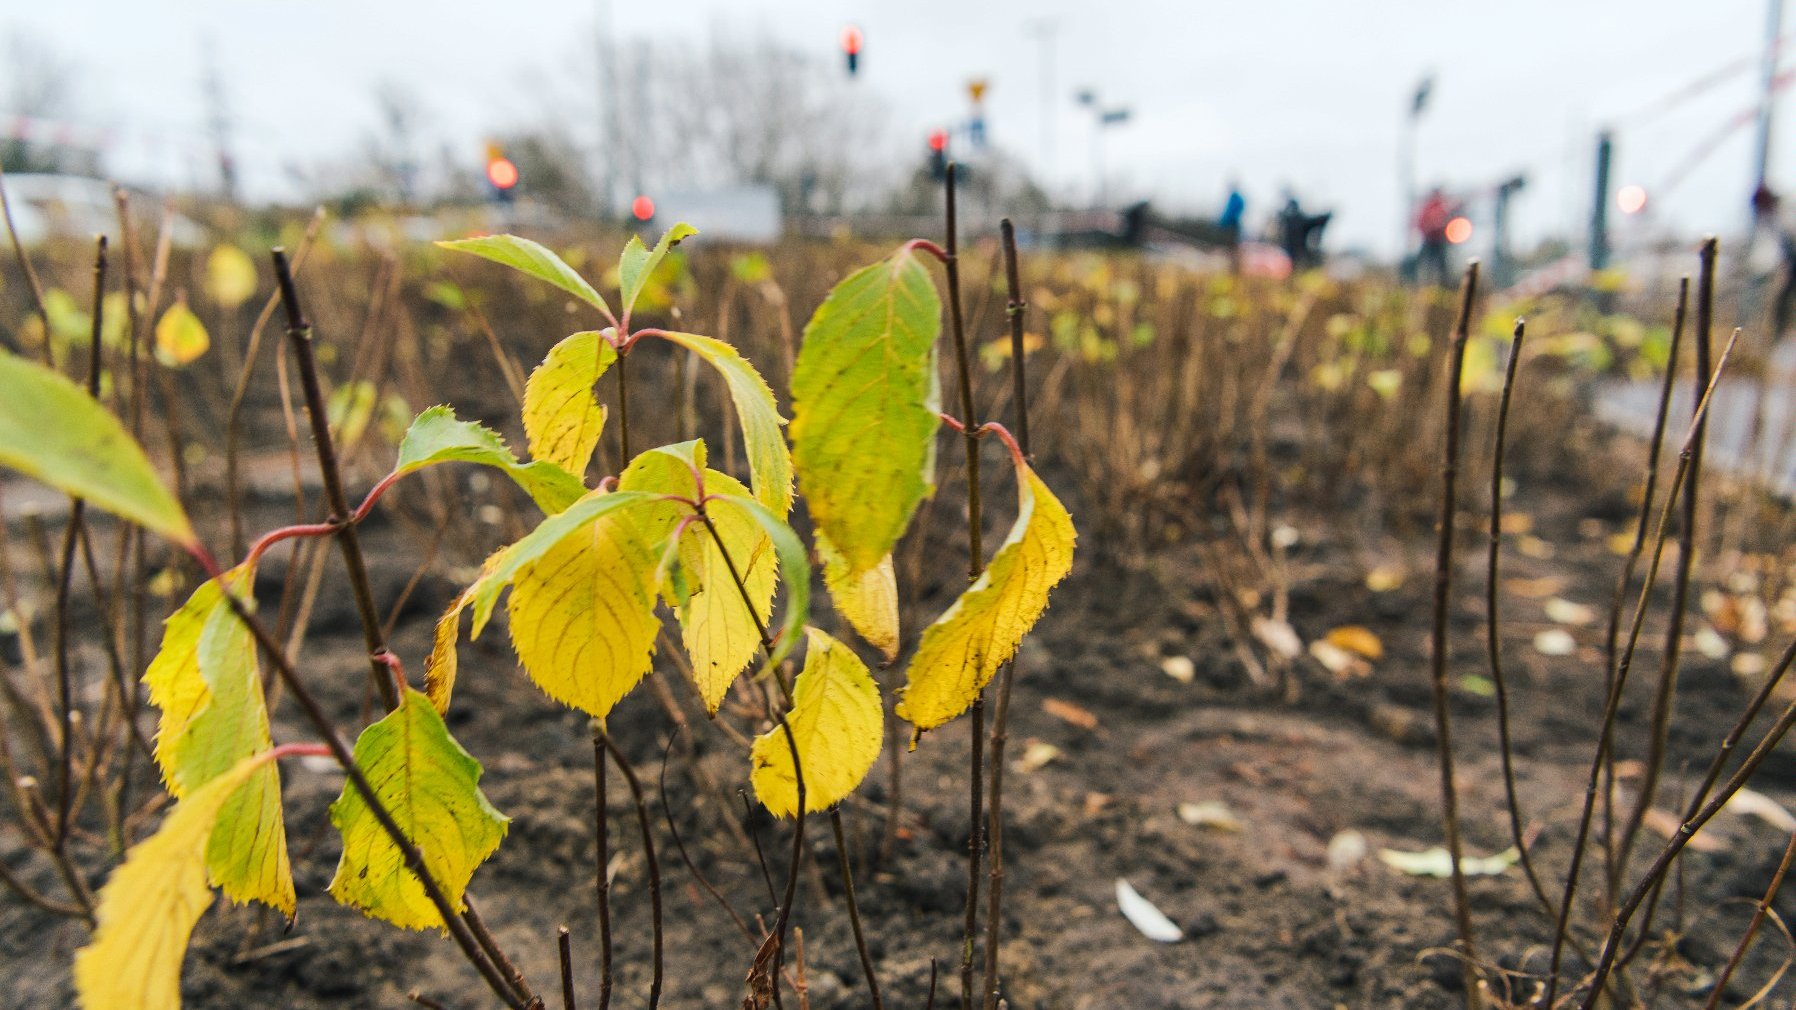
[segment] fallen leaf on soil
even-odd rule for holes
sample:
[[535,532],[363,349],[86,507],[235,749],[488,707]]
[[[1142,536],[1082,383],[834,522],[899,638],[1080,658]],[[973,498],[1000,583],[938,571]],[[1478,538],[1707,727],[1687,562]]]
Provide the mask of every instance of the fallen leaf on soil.
[[[1681,828],[1681,820],[1675,813],[1655,807],[1647,810],[1642,819],[1644,824],[1668,839],[1674,837]],[[1704,831],[1700,830],[1689,838],[1687,847],[1698,852],[1711,853],[1723,850],[1727,847],[1725,842]]]
[[1288,622],[1259,616],[1255,616],[1252,622],[1252,632],[1269,650],[1287,660],[1294,659],[1303,653],[1304,647],[1300,638]]
[[1787,809],[1766,795],[1743,787],[1726,803],[1724,809],[1736,814],[1757,816],[1768,824],[1786,833],[1796,833],[1796,815],[1792,815]]
[[1479,697],[1493,697],[1496,693],[1496,685],[1492,679],[1478,674],[1464,674],[1459,679],[1459,687],[1463,692]]
[[1311,643],[1309,649],[1310,655],[1315,659],[1339,680],[1368,677],[1372,671],[1370,664],[1344,649],[1325,640],[1318,640]]
[[1500,525],[1500,532],[1507,534],[1527,534],[1533,531],[1533,521],[1532,516],[1526,513],[1515,513],[1511,512],[1503,515]]
[[1767,667],[1767,663],[1764,657],[1759,653],[1736,653],[1730,665],[1731,670],[1735,675],[1743,677],[1755,677],[1764,673]]
[[1086,792],[1083,802],[1083,810],[1086,817],[1094,816],[1099,813],[1110,804],[1113,798],[1110,794],[1095,792]]
[[1147,938],[1162,943],[1175,943],[1184,939],[1182,930],[1149,901],[1143,897],[1123,878],[1118,878],[1115,887],[1117,904],[1124,917]]
[[1060,757],[1062,753],[1061,749],[1050,743],[1035,739],[1028,739],[1025,744],[1024,751],[1016,765],[1019,770],[1025,772],[1034,772]]
[[[1380,848],[1378,857],[1387,865],[1407,875],[1446,878],[1452,876],[1452,860],[1447,848],[1436,846],[1418,852]],[[1491,876],[1503,873],[1520,859],[1519,851],[1513,847],[1487,857],[1462,856],[1459,862],[1461,872],[1468,876]]]
[[1568,580],[1560,576],[1547,576],[1532,579],[1516,578],[1503,580],[1503,587],[1509,593],[1526,598],[1537,599],[1553,596],[1562,591],[1568,584]]
[[1634,532],[1617,532],[1608,536],[1606,540],[1606,547],[1614,554],[1625,557],[1632,551],[1635,538]]
[[1693,635],[1693,645],[1700,654],[1712,660],[1719,660],[1727,658],[1731,653],[1731,648],[1723,637],[1711,628],[1702,628]]
[[1191,683],[1195,677],[1195,664],[1189,657],[1181,656],[1172,656],[1162,660],[1160,665],[1163,672],[1173,679],[1182,683]]
[[1366,574],[1364,581],[1367,588],[1375,592],[1388,592],[1399,588],[1405,580],[1407,573],[1402,567],[1394,565],[1379,565]]
[[1572,635],[1562,629],[1555,628],[1538,633],[1533,640],[1533,646],[1536,651],[1545,656],[1568,656],[1576,651],[1576,642]]
[[1242,825],[1226,805],[1218,801],[1178,804],[1177,812],[1181,820],[1190,825],[1232,832],[1241,831]]
[[1584,626],[1593,623],[1597,616],[1595,610],[1589,606],[1571,601],[1555,596],[1545,601],[1543,609],[1547,617],[1555,623],[1567,625]]
[[1362,626],[1353,625],[1335,627],[1326,634],[1325,641],[1332,645],[1370,660],[1377,660],[1383,658],[1384,650],[1381,639],[1372,631]]
[[1272,531],[1270,539],[1273,545],[1280,549],[1289,549],[1300,542],[1301,536],[1298,530],[1291,526],[1281,524]]
[[1050,697],[1044,699],[1041,704],[1042,711],[1047,714],[1079,728],[1087,730],[1095,730],[1099,723],[1098,718],[1088,710],[1075,704],[1056,698]]
[[1347,829],[1335,834],[1328,843],[1326,857],[1328,869],[1332,872],[1342,873],[1354,868],[1365,859],[1369,851],[1369,845],[1364,835],[1357,830]]
[[1524,535],[1518,538],[1516,545],[1519,552],[1528,557],[1535,559],[1549,559],[1553,557],[1555,552],[1552,544],[1536,536],[1530,535]]

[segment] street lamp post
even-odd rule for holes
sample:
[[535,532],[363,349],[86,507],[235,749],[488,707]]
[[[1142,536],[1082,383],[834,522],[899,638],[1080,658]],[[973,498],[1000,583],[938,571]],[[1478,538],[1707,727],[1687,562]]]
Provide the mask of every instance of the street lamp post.
[[1104,168],[1103,135],[1106,128],[1126,124],[1130,119],[1133,111],[1125,106],[1104,107],[1094,89],[1086,88],[1077,92],[1074,97],[1078,104],[1091,110],[1094,116],[1092,136],[1092,153],[1096,204],[1101,208],[1107,201],[1107,188]]
[[1399,148],[1399,166],[1400,202],[1398,251],[1400,261],[1407,258],[1410,247],[1410,234],[1417,201],[1416,154],[1418,123],[1427,106],[1433,88],[1433,75],[1429,74],[1423,77],[1418,84],[1404,118]]

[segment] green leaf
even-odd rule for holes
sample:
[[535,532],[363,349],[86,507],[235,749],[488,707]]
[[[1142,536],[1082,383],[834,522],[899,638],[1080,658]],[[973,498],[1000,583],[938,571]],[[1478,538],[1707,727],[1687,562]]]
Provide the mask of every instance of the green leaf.
[[334,442],[339,446],[353,445],[359,441],[373,418],[378,401],[378,390],[374,383],[364,380],[356,380],[338,386],[331,391],[326,401],[326,415],[334,434]]
[[401,442],[394,471],[398,475],[408,474],[435,464],[454,461],[481,464],[501,469],[528,494],[546,514],[556,514],[587,492],[579,478],[546,459],[521,465],[498,433],[476,423],[457,419],[450,407],[439,405],[425,410],[414,419]]
[[685,239],[697,234],[697,230],[682,222],[674,225],[663,234],[651,252],[638,237],[632,235],[621,254],[619,266],[619,282],[623,316],[628,317],[648,278],[670,249]]
[[[439,714],[422,693],[408,689],[398,708],[363,731],[354,748],[354,760],[404,836],[420,851],[424,864],[455,910],[463,908],[463,895],[474,870],[497,849],[510,821],[493,808],[477,785],[483,769],[450,735]],[[353,782],[346,782],[343,792],[330,808],[330,818],[343,837],[344,850],[328,892],[340,902],[407,929],[443,928],[445,923],[415,874],[405,867],[400,849],[377,820]]]
[[603,431],[607,413],[594,394],[594,385],[616,359],[616,351],[599,331],[581,331],[559,341],[530,376],[525,391],[522,416],[532,459],[551,461],[570,473],[584,474]]
[[784,517],[790,509],[792,498],[792,462],[781,429],[784,424],[771,389],[761,375],[733,346],[711,337],[681,332],[661,333],[665,338],[694,352],[718,371],[728,387],[741,424],[756,498],[778,516]]
[[883,710],[879,690],[865,664],[848,647],[816,628],[806,628],[809,644],[804,667],[793,688],[793,705],[785,720],[793,735],[788,741],[785,728],[777,725],[755,739],[751,752],[751,782],[759,799],[775,816],[793,817],[798,809],[797,782],[792,753],[796,749],[805,787],[805,812],[816,813],[832,807],[854,791],[877,760],[883,739]]
[[144,452],[116,417],[78,385],[46,367],[0,351],[0,463],[140,525],[186,548],[197,547],[197,538],[179,502],[160,481]]
[[442,248],[469,253],[512,268],[553,285],[598,309],[609,319],[613,314],[604,299],[589,283],[553,252],[537,243],[517,236],[503,234],[436,242]]
[[933,489],[934,449],[940,403],[935,341],[940,331],[940,305],[932,279],[916,254],[904,248],[886,260],[858,271],[835,286],[807,325],[792,376],[793,420],[791,432],[799,485],[815,522],[856,573],[876,567],[902,536],[919,502]]

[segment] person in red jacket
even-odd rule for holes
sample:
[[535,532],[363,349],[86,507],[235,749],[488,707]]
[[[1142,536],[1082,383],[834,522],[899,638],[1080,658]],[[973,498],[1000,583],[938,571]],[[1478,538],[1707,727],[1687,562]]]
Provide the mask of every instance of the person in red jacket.
[[1450,270],[1447,253],[1449,242],[1447,231],[1455,209],[1439,186],[1430,190],[1416,213],[1415,226],[1421,237],[1421,246],[1416,263],[1417,281],[1444,286],[1450,283]]

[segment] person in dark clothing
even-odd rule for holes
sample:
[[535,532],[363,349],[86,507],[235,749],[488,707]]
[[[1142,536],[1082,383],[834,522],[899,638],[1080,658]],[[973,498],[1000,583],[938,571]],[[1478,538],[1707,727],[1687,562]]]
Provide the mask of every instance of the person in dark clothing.
[[1231,180],[1224,208],[1218,219],[1217,223],[1227,247],[1232,269],[1238,273],[1240,266],[1240,245],[1243,231],[1244,215],[1246,204],[1237,182]]
[[1279,243],[1290,261],[1293,271],[1312,268],[1321,264],[1320,237],[1332,217],[1332,211],[1314,216],[1303,210],[1295,195],[1287,191],[1285,204],[1278,216]]

